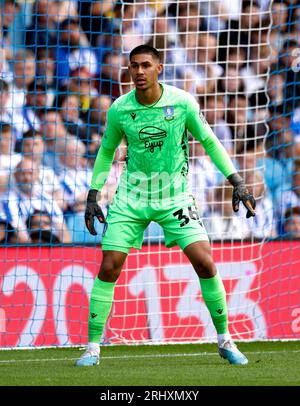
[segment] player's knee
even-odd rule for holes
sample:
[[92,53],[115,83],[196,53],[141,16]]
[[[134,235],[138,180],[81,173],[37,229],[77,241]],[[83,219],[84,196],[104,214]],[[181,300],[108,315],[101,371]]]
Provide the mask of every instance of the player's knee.
[[198,261],[194,266],[196,272],[199,277],[204,278],[210,278],[214,276],[217,272],[216,267],[212,258],[209,254],[208,256],[205,256]]
[[121,267],[119,267],[113,260],[107,259],[109,260],[104,260],[101,265],[100,268],[98,276],[101,280],[108,282],[116,282],[121,272]]

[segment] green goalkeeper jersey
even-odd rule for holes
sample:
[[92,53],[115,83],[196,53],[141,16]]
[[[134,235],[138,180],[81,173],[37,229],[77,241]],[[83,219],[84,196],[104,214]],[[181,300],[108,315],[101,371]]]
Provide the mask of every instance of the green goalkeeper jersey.
[[[142,105],[137,101],[135,89],[117,99],[108,110],[107,125],[102,142],[102,151],[115,151],[125,136],[128,145],[126,163],[121,178],[118,190],[119,197],[131,195],[134,200],[139,199],[150,201],[171,199],[189,194],[188,179],[188,161],[189,157],[188,142],[188,133],[192,134],[205,148],[214,162],[226,177],[236,171],[226,151],[221,145],[200,111],[198,103],[189,93],[169,85],[161,84],[162,94],[159,100],[152,105]],[[93,173],[92,188],[100,190],[103,182],[97,182],[99,172],[104,169],[101,165],[101,160],[97,158]]]

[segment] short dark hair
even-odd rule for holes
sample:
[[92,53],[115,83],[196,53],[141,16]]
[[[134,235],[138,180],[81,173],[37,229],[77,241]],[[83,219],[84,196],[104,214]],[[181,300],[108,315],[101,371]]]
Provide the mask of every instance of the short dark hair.
[[156,59],[160,61],[160,55],[157,49],[149,45],[145,44],[144,44],[134,48],[130,53],[129,58],[130,61],[134,55],[145,54],[149,54],[153,56]]
[[1,79],[0,80],[0,91],[5,91],[7,92],[9,88],[9,86],[7,82],[5,80]]
[[0,122],[0,131],[4,133],[7,133],[12,131],[12,127],[9,123],[5,122]]
[[67,18],[63,20],[59,25],[59,30],[69,30],[69,26],[74,24],[79,25],[80,25],[79,21],[77,19],[73,18]]
[[28,90],[28,93],[32,93],[31,94],[37,90],[42,90],[42,92],[46,92],[47,90],[47,85],[44,81],[38,80],[34,80],[34,81],[30,83],[27,90]]
[[42,137],[42,133],[39,131],[34,129],[30,129],[24,133],[22,139],[22,140],[35,138],[36,136],[38,137]]

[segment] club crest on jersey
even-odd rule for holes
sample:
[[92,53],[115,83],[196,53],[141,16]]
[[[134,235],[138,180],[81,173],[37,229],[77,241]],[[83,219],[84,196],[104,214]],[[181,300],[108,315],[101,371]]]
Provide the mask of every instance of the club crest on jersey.
[[164,116],[165,120],[169,121],[174,119],[174,106],[165,106],[164,109]]

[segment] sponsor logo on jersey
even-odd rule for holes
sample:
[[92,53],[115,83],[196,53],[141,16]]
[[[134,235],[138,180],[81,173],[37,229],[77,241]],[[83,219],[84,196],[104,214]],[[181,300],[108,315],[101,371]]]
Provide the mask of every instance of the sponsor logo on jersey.
[[133,120],[135,120],[136,116],[137,115],[133,112],[130,114]]
[[174,119],[174,106],[165,106],[164,109],[164,116],[165,120],[169,121]]
[[163,145],[163,140],[161,140],[167,136],[167,135],[166,131],[157,127],[152,126],[148,126],[143,128],[139,131],[139,136],[140,140],[144,141],[144,146],[152,153],[154,152],[155,148],[159,148],[160,152]]

